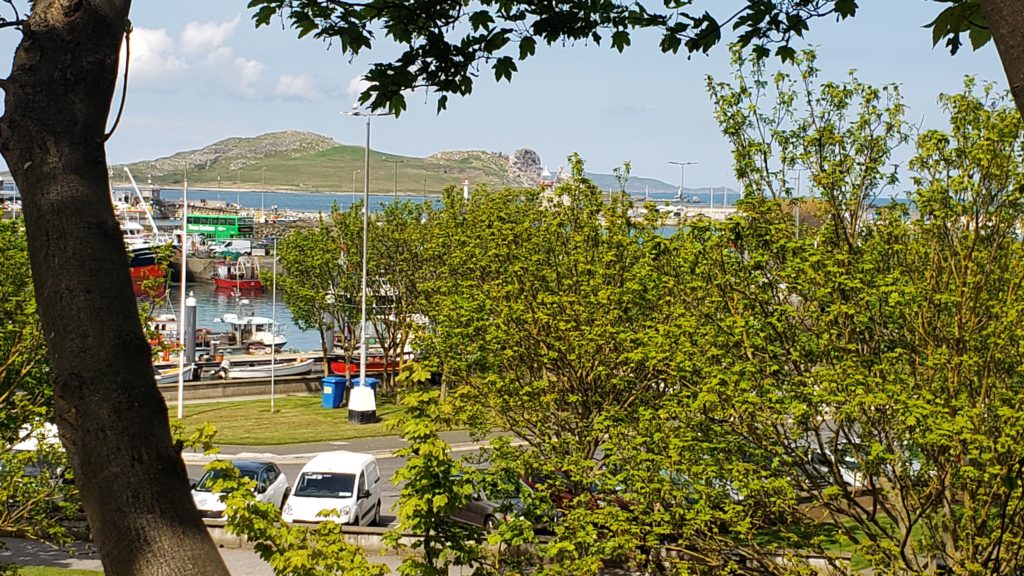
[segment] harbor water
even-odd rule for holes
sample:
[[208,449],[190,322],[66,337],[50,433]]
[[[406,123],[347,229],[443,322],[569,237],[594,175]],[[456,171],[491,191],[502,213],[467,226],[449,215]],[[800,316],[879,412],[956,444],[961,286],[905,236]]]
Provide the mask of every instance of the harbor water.
[[[276,309],[276,319],[278,323],[278,331],[288,339],[284,351],[319,352],[321,345],[319,335],[315,330],[308,331],[302,330],[296,325],[288,307],[284,304],[281,291],[278,291],[276,307],[273,304],[272,292],[269,288],[261,292],[251,293],[243,293],[239,299],[231,291],[217,290],[212,283],[204,282],[189,283],[186,288],[197,300],[196,321],[197,328],[207,328],[214,332],[224,332],[229,330],[227,325],[217,320],[226,313],[261,316],[272,318]],[[169,290],[167,303],[164,307],[158,308],[157,313],[172,312],[180,317],[180,285],[172,284]]]

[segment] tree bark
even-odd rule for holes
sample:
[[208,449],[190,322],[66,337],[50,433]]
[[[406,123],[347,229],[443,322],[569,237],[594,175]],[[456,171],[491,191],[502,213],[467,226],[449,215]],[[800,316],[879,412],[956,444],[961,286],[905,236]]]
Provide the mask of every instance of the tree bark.
[[119,49],[131,0],[36,0],[15,55],[11,76],[4,82],[6,108],[0,122],[0,149],[22,194],[35,293],[53,369],[56,420],[107,575],[228,574],[191,500],[185,467],[172,443],[165,404],[157,390],[151,368],[149,347],[141,329],[130,279],[126,252],[110,199],[104,133],[116,80]]
[[980,0],[981,8],[993,36],[1009,85],[1012,96],[1019,111],[1024,115],[1024,11],[1018,0]]

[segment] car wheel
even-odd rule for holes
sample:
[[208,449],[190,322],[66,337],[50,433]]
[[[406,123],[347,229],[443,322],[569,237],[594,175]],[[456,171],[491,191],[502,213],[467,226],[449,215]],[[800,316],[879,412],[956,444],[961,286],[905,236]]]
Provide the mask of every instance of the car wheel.
[[483,527],[485,531],[490,532],[494,532],[498,530],[499,525],[499,521],[493,516],[487,516],[484,520]]
[[381,503],[379,500],[375,508],[374,515],[371,522],[371,526],[381,526]]
[[289,487],[285,489],[285,490],[278,507],[280,511],[284,509],[283,508],[289,497],[291,492],[291,488]]

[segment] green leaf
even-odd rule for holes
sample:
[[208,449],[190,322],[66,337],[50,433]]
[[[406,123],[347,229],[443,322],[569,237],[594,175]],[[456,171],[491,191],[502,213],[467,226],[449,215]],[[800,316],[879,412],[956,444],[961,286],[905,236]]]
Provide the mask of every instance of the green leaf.
[[625,48],[629,46],[631,42],[629,33],[624,30],[617,30],[612,35],[611,39],[612,47],[621,53]]
[[513,73],[517,70],[517,66],[514,60],[508,56],[504,56],[499,58],[494,62],[493,67],[495,78],[498,81],[505,79],[511,81]]
[[855,16],[858,8],[856,0],[835,0],[834,8],[839,17],[843,19],[850,17]]
[[469,18],[473,31],[477,31],[489,28],[494,22],[493,16],[487,10],[479,10],[470,14]]
[[535,55],[536,49],[536,40],[531,36],[527,36],[520,39],[519,44],[519,59],[524,61],[527,57]]

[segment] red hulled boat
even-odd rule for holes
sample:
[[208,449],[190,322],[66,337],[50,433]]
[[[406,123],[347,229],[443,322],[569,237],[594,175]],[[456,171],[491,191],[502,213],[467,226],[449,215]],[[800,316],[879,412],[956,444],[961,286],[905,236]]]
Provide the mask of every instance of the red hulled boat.
[[217,289],[221,289],[244,292],[262,291],[262,286],[259,276],[260,269],[258,259],[243,255],[237,261],[227,260],[217,262],[213,279]]

